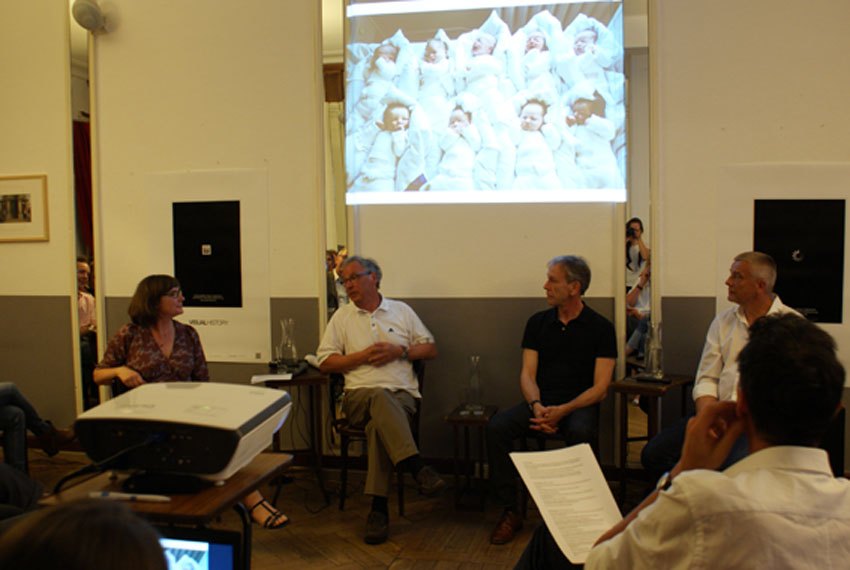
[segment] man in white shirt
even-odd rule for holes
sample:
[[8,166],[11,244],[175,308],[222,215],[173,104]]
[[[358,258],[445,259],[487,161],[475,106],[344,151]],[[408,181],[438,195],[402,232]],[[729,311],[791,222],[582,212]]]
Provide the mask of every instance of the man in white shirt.
[[[751,251],[742,253],[736,256],[730,269],[730,274],[725,283],[728,289],[728,300],[739,305],[719,313],[710,325],[696,377],[693,393],[697,415],[707,404],[719,401],[735,400],[738,380],[738,369],[736,357],[747,341],[749,327],[755,320],[764,315],[800,314],[785,305],[773,291],[777,276],[776,265],[772,257],[764,253]],[[678,459],[685,435],[685,428],[689,418],[685,417],[661,432],[648,442],[641,453],[641,462],[653,480],[671,469]],[[746,442],[743,438],[730,452],[730,456],[724,466],[730,465],[746,454]]]
[[416,408],[415,400],[421,398],[411,361],[433,358],[437,352],[433,336],[412,309],[403,302],[384,298],[379,292],[382,273],[375,260],[353,256],[345,260],[339,269],[341,281],[351,302],[340,306],[329,322],[317,353],[321,371],[327,373],[341,373],[345,375],[345,389],[342,405],[343,412],[352,424],[364,426],[366,431],[368,468],[364,492],[373,497],[372,509],[367,520],[365,541],[370,544],[382,544],[388,537],[388,517],[387,498],[394,464],[403,467],[413,475],[424,494],[432,494],[445,487],[445,483],[431,467],[423,464],[411,431],[410,420]]
[[[837,359],[835,340],[815,325],[795,315],[766,316],[752,325],[749,341],[736,358],[741,372],[736,401],[709,401],[689,423],[681,457],[673,469],[659,480],[658,487],[643,503],[598,539],[585,562],[585,568],[726,568],[817,569],[846,568],[850,559],[850,480],[832,475],[826,451],[816,448],[841,404],[846,371]],[[540,525],[516,568],[569,568],[573,567],[556,548],[545,526]],[[750,454],[723,472],[717,470],[741,434],[747,434]]]

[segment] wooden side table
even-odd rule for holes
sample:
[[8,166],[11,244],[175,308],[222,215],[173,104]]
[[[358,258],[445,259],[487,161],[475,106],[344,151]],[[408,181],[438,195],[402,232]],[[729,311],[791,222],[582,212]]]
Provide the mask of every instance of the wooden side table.
[[[245,568],[250,568],[251,550],[251,520],[247,509],[239,503],[244,497],[270,480],[286,466],[292,462],[292,455],[277,453],[260,453],[252,461],[221,484],[208,486],[196,493],[172,496],[170,502],[161,503],[129,501],[125,504],[132,510],[153,522],[169,524],[207,526],[228,508],[235,507],[242,521],[242,550]],[[86,497],[92,492],[119,492],[127,474],[122,474],[112,479],[108,473],[103,473],[40,500],[39,504],[45,506],[56,505],[64,502]]]
[[[322,466],[323,451],[322,446],[322,392],[329,385],[329,376],[312,369],[287,380],[268,380],[264,382],[266,387],[276,389],[288,389],[299,386],[308,386],[310,393],[311,406],[309,410],[310,418],[311,451],[290,450],[293,455],[307,455],[313,464],[319,487],[326,504],[330,505],[330,496],[325,487]],[[282,451],[280,440],[280,430],[273,438],[273,451],[278,452]],[[276,503],[278,496],[277,492],[273,502]]]
[[[453,433],[455,496],[455,508],[460,510],[468,507],[463,503],[462,498],[466,493],[475,493],[476,479],[480,487],[484,487],[483,464],[485,457],[486,426],[491,418],[498,410],[498,406],[485,405],[482,414],[464,413],[466,408],[462,405],[456,408],[445,417],[446,422],[452,425]],[[477,427],[478,435],[478,452],[476,458],[471,458],[470,427]],[[479,494],[479,503],[471,508],[484,511],[486,500],[486,488],[481,488],[477,490]],[[459,428],[463,427],[464,435],[464,457],[460,458]],[[476,459],[481,466],[478,477],[474,477],[474,463]],[[461,474],[461,466],[466,481],[462,487],[460,483]]]
[[[648,397],[649,409],[647,427],[647,441],[657,434],[659,430],[659,415],[661,399],[671,388],[693,384],[694,376],[665,374],[661,381],[654,381],[640,380],[633,376],[629,376],[611,383],[612,392],[621,394],[619,405],[620,431],[619,460],[620,488],[619,492],[621,504],[625,496],[625,490],[628,477],[628,470],[626,464],[629,439],[628,434],[628,402],[634,396],[644,396]],[[681,413],[684,417],[687,409],[687,392],[683,387],[680,401]]]

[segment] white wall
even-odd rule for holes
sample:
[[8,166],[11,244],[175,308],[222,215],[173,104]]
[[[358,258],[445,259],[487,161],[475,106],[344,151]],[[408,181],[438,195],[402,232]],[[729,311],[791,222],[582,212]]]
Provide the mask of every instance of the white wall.
[[318,0],[257,0],[241,4],[236,15],[231,4],[194,0],[181,2],[114,0],[106,8],[115,15],[115,30],[97,37],[93,87],[96,93],[96,122],[99,139],[101,220],[103,224],[101,260],[107,276],[106,296],[130,296],[140,276],[163,268],[148,256],[147,234],[168,229],[169,219],[151,219],[145,210],[145,181],[149,173],[251,169],[264,169],[268,172],[270,294],[274,297],[318,297],[324,278],[319,240],[322,164],[321,118],[320,13]]
[[[850,19],[850,3],[818,0],[803,4],[754,0],[747,2],[720,0],[713,2],[655,0],[657,44],[651,47],[657,67],[658,124],[661,261],[661,285],[664,296],[718,296],[718,306],[724,306],[726,270],[734,253],[752,248],[752,200],[756,198],[834,198],[842,195],[841,184],[834,181],[834,168],[849,169],[850,121],[845,86],[850,84],[850,68],[845,60],[850,48],[847,24]],[[823,327],[837,338],[840,359],[850,363],[850,331],[847,326],[850,285],[850,247],[845,247],[844,324]],[[823,195],[819,181],[832,180]],[[739,236],[738,244],[729,243],[732,236]],[[843,195],[849,198],[845,179]],[[796,183],[797,193],[788,190]]]
[[[46,174],[48,184],[49,242],[0,243],[0,264],[3,268],[3,277],[0,281],[0,295],[56,295],[71,296],[75,290],[73,191],[71,153],[69,47],[67,4],[62,0],[12,0],[4,3],[0,20],[0,158],[0,175]],[[68,330],[69,343],[72,333]]]
[[[831,0],[814,0],[805,4],[764,0],[737,1],[653,0],[657,37],[651,49],[657,72],[658,131],[661,252],[661,284],[664,296],[713,296],[726,275],[717,275],[717,237],[720,220],[729,214],[726,204],[718,202],[719,173],[728,165],[761,162],[774,163],[847,161],[850,144],[850,117],[845,86],[850,85],[850,67],[845,59],[850,50],[847,23],[850,19],[850,3]],[[751,242],[739,244],[741,251],[751,248]]]
[[621,271],[619,249],[612,246],[614,242],[615,208],[612,204],[494,204],[490,205],[359,206],[356,223],[359,230],[356,251],[379,261],[385,274],[383,289],[390,297],[542,297],[547,262],[558,254],[578,254],[586,257],[592,271],[592,280],[588,295],[594,297],[614,297],[615,271]]

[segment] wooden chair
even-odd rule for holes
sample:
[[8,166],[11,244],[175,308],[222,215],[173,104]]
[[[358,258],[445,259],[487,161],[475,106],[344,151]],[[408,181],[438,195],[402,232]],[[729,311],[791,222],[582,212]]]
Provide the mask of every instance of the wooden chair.
[[[354,441],[366,441],[365,428],[351,425],[346,418],[337,416],[336,403],[337,397],[330,397],[332,425],[340,437],[340,455],[342,464],[340,479],[340,495],[339,510],[343,510],[347,492],[347,479],[349,464],[349,446]],[[419,431],[421,399],[417,399],[416,408],[411,420],[411,431],[418,447],[419,444]],[[419,393],[424,394],[425,361],[417,360],[412,363],[417,378]],[[403,471],[397,468],[398,508],[399,516],[404,516],[404,503],[403,492],[404,488]],[[331,374],[330,384],[332,396],[342,393],[345,378],[339,374]]]

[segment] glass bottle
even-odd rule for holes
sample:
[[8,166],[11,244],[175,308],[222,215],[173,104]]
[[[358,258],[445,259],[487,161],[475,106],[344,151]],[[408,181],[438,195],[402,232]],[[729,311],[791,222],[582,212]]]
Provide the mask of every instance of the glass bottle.
[[278,362],[283,365],[290,366],[297,364],[298,357],[295,343],[294,322],[293,318],[280,319],[281,333],[281,340],[278,349]]
[[661,323],[650,323],[647,331],[646,342],[646,373],[654,378],[659,380],[663,378],[663,354],[661,328]]
[[480,356],[476,355],[470,357],[466,404],[465,408],[474,415],[482,415],[484,410],[482,392],[482,385],[480,373]]

